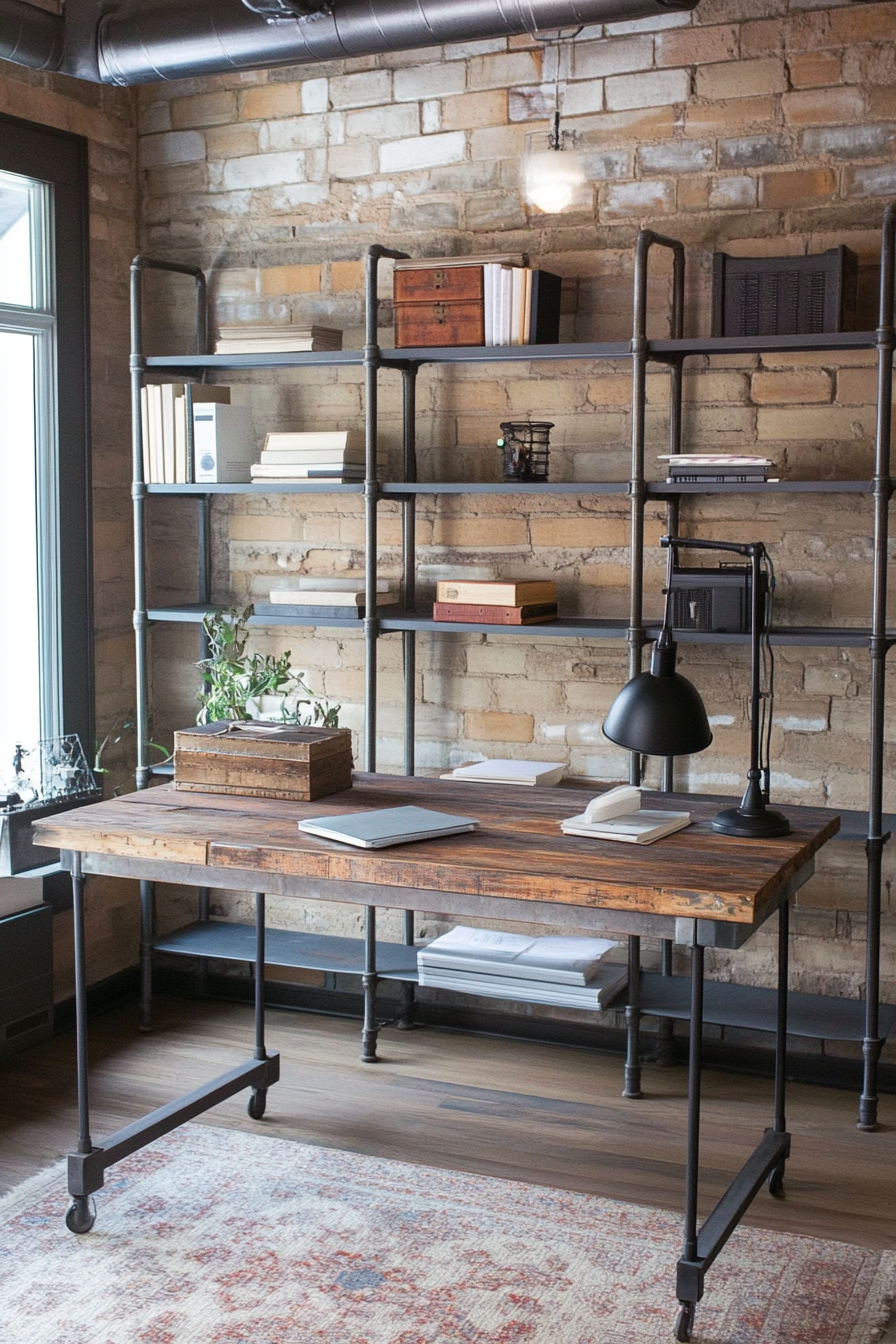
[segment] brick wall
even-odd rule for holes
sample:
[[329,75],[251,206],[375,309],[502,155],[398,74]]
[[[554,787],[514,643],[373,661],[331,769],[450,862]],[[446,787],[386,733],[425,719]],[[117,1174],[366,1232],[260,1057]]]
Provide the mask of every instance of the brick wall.
[[[739,255],[805,254],[846,242],[860,258],[860,327],[873,327],[880,218],[895,189],[894,3],[814,7],[796,0],[703,0],[695,13],[586,29],[572,48],[563,122],[588,156],[589,189],[572,211],[555,217],[526,212],[517,181],[527,134],[546,132],[557,53],[528,39],[489,41],[315,67],[195,80],[140,90],[144,245],[160,255],[199,262],[211,272],[216,322],[319,320],[344,327],[346,346],[362,344],[361,254],[372,240],[419,255],[517,249],[567,279],[564,339],[625,340],[631,329],[632,244],[646,222],[688,245],[687,330],[709,331],[710,255],[718,247]],[[602,780],[621,778],[625,762],[600,736],[602,716],[625,677],[620,644],[437,635],[419,640],[420,767],[431,770],[479,755],[507,753],[568,761],[572,773]],[[626,475],[631,411],[628,365],[542,364],[420,372],[420,478],[496,480],[498,422],[527,414],[554,421],[551,476],[563,480],[621,479]],[[769,452],[784,475],[860,479],[871,471],[875,372],[867,354],[690,360],[685,387],[685,447]],[[444,565],[467,564],[485,573],[555,577],[567,613],[624,614],[628,564],[624,500],[422,498],[418,528],[423,599]],[[708,538],[763,538],[776,560],[782,621],[861,624],[869,603],[871,515],[867,495],[691,499],[682,506],[682,529]],[[864,651],[783,649],[778,654],[774,795],[776,800],[859,808],[867,802],[868,659]],[[362,516],[358,499],[237,497],[215,506],[215,597],[242,602],[261,597],[285,575],[358,569],[362,560]],[[864,876],[859,845],[828,849],[796,908],[795,978],[800,987],[855,996],[862,986]],[[704,693],[716,735],[713,747],[679,769],[681,787],[734,792],[742,786],[747,749],[748,665],[742,648],[682,648],[682,664]],[[258,428],[358,426],[363,402],[357,369],[232,381],[235,399],[252,403]],[[255,640],[261,650],[290,650],[318,689],[342,702],[345,723],[360,726],[363,645],[355,634],[272,630]],[[195,639],[170,627],[155,634],[155,696],[169,728],[193,715]],[[380,643],[381,769],[401,767],[400,653],[394,636]],[[160,599],[192,596],[173,540],[190,532],[192,511],[181,506],[159,522],[152,578]],[[667,374],[653,369],[648,379],[648,464],[655,477],[667,434]],[[174,286],[160,293],[154,336],[160,347],[188,339],[188,294]],[[647,613],[659,612],[664,514],[653,504],[647,514]],[[772,967],[765,935],[735,959],[715,958],[715,974],[767,981]],[[398,375],[382,377],[382,447],[395,473],[400,442]],[[668,332],[670,270],[657,256],[650,280],[651,334]],[[398,574],[400,530],[395,510],[381,510],[382,571]],[[308,905],[291,918],[308,927],[351,928],[356,914]],[[885,886],[885,993],[896,995],[896,933]],[[390,272],[382,267],[380,343],[391,344]]]
[[[130,447],[128,360],[128,267],[136,249],[135,151],[136,135],[133,94],[40,74],[0,61],[0,111],[14,117],[84,136],[88,142],[91,272],[91,366],[96,724],[101,738],[126,715],[134,700],[130,512]],[[104,880],[91,882],[88,905],[89,976],[94,982],[136,962],[139,918],[129,885]],[[73,993],[71,915],[61,914],[55,920],[56,1000]],[[107,754],[107,764],[123,769],[123,760],[113,751]]]

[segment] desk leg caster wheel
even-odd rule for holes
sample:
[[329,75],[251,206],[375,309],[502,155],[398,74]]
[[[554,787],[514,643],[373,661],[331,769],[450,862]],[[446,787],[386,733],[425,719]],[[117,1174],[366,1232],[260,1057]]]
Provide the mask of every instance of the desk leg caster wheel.
[[784,1165],[780,1164],[770,1174],[767,1181],[767,1185],[768,1193],[774,1197],[783,1198],[784,1194]]
[[248,1114],[252,1119],[259,1120],[264,1116],[266,1109],[266,1100],[267,1094],[266,1089],[253,1090],[247,1105],[247,1110]]
[[92,1203],[87,1196],[74,1196],[65,1216],[65,1223],[68,1230],[77,1234],[89,1233],[95,1223],[96,1213]]
[[689,1344],[692,1338],[695,1314],[695,1303],[682,1303],[676,1317],[674,1332],[674,1337],[678,1344]]

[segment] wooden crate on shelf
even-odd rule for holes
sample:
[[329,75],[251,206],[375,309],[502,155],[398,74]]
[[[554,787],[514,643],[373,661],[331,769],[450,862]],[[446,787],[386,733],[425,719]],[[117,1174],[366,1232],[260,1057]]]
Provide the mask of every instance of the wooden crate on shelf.
[[348,789],[352,784],[351,730],[292,726],[258,727],[213,723],[175,732],[174,781],[178,790],[303,801],[309,801]]

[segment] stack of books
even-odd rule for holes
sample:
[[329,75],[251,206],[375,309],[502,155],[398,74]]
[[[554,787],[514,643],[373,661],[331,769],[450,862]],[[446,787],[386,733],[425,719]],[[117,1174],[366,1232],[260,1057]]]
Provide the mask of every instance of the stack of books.
[[364,480],[365,445],[363,432],[353,430],[312,432],[290,431],[267,433],[260,461],[251,466],[252,482],[268,484],[318,480],[333,484],[348,483]]
[[433,619],[437,621],[503,625],[523,625],[549,622],[556,619],[558,610],[555,581],[451,580],[438,582],[436,602],[433,609]]
[[[362,619],[366,614],[364,577],[325,577],[299,576],[291,587],[272,591],[269,603],[257,602],[254,608],[256,615],[270,617],[302,617],[310,622],[331,619]],[[377,581],[377,610],[395,605],[400,601],[397,581],[381,579]]]
[[163,384],[148,384],[141,388],[141,409],[144,482],[148,484],[191,484],[195,478],[195,467],[188,434],[187,387],[193,404],[209,403],[230,404],[230,387],[200,384],[167,383]]
[[666,463],[667,483],[766,483],[770,479],[769,472],[776,464],[764,456],[686,453],[688,454],[660,455],[658,460]]
[[564,775],[567,768],[565,764],[509,759],[494,759],[464,765],[442,774],[439,778],[487,783],[510,784],[534,787],[548,787],[556,785]]
[[419,985],[505,999],[603,1011],[627,985],[627,966],[608,962],[604,959],[619,944],[606,939],[553,936],[537,937],[459,926],[418,951]]
[[222,327],[215,345],[215,355],[282,353],[318,351],[337,351],[342,349],[342,331],[313,324],[309,327],[287,326],[252,326]]

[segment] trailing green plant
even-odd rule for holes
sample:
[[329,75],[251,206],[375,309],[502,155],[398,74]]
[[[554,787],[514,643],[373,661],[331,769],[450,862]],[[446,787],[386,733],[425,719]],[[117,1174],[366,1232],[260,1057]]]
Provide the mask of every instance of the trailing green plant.
[[[114,722],[112,726],[102,739],[95,739],[94,754],[92,769],[95,776],[108,776],[108,783],[113,785],[110,796],[117,797],[122,793],[127,783],[133,788],[133,760],[136,744],[136,710],[131,709]],[[164,745],[149,738],[146,742],[146,750],[160,753],[159,760],[153,764],[163,764],[171,760],[171,753]],[[118,768],[111,768],[103,763],[106,759],[118,756]],[[113,784],[113,775],[121,775],[123,770],[125,779]],[[122,753],[114,752],[122,743],[126,743]],[[134,738],[134,750],[129,743],[129,738]]]
[[280,716],[284,722],[337,728],[340,706],[328,706],[314,695],[304,681],[303,674],[291,666],[291,655],[288,651],[278,658],[246,651],[248,637],[247,622],[254,609],[250,606],[243,609],[231,608],[207,614],[203,622],[210,655],[198,663],[203,684],[197,694],[201,705],[197,718],[198,723],[245,720],[258,716],[250,713],[250,701],[259,702],[262,696],[282,696]]

